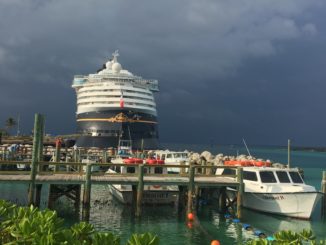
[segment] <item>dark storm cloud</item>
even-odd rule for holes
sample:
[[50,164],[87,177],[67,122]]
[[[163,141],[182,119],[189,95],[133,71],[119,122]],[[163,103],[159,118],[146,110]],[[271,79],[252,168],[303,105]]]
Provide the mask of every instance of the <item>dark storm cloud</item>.
[[237,143],[244,136],[249,142],[263,144],[276,144],[285,143],[287,138],[293,138],[296,143],[317,145],[326,143],[321,132],[326,121],[322,106],[326,102],[323,93],[325,89],[325,56],[322,51],[325,47],[325,6],[322,0],[279,0],[187,1],[110,1],[104,0],[86,1],[70,0],[64,1],[0,0],[0,119],[3,123],[7,117],[21,114],[25,133],[31,130],[34,112],[46,113],[47,120],[47,130],[52,133],[70,133],[74,131],[75,95],[70,86],[74,74],[86,74],[94,72],[102,65],[115,49],[120,49],[120,61],[125,69],[147,78],[157,78],[160,82],[161,92],[157,95],[161,140],[167,142],[209,142],[212,138],[217,143]]

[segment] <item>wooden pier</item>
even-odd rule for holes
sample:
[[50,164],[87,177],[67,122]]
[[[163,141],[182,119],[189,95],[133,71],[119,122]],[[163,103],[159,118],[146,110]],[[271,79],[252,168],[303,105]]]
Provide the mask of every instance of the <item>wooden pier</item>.
[[[61,196],[66,196],[75,202],[75,207],[78,209],[82,195],[83,211],[83,217],[87,220],[89,217],[89,212],[91,196],[91,189],[93,184],[108,185],[118,184],[127,185],[131,185],[135,194],[136,216],[141,216],[142,201],[144,185],[152,185],[179,186],[179,200],[187,200],[186,209],[188,213],[194,212],[199,195],[201,189],[210,188],[225,190],[226,187],[233,187],[238,190],[237,201],[237,212],[239,217],[241,216],[242,196],[243,191],[242,168],[223,166],[214,166],[205,162],[201,165],[190,164],[170,165],[157,165],[139,164],[135,165],[106,163],[108,159],[107,149],[96,155],[101,155],[101,163],[81,163],[80,160],[82,156],[80,151],[72,149],[71,158],[68,158],[68,151],[66,147],[64,150],[65,156],[62,160],[62,149],[60,149],[60,141],[57,142],[53,158],[54,162],[44,161],[43,137],[44,133],[44,116],[37,114],[35,116],[33,146],[31,157],[26,161],[12,161],[13,155],[8,159],[6,151],[2,155],[2,161],[0,161],[0,182],[9,183],[25,183],[29,185],[28,200],[29,204],[39,205],[42,186],[44,184],[50,184],[50,193],[54,199],[48,201],[49,208],[53,208],[54,201]],[[180,168],[180,174],[149,174],[148,168],[154,167],[168,168]],[[134,174],[109,173],[106,171],[112,166],[125,166],[137,168]],[[215,175],[216,168],[233,168],[237,170],[236,175],[222,176]],[[17,170],[17,165],[25,165],[25,170]],[[92,170],[94,166],[98,166],[101,171],[93,172]],[[226,205],[226,200],[220,200],[220,204]],[[84,192],[81,194],[81,186],[84,185]],[[225,195],[220,195],[220,199],[225,197]],[[181,202],[178,206],[182,206]]]
[[[94,172],[91,171],[92,167],[97,166],[103,169],[108,169],[114,166],[126,166],[130,167],[130,164],[96,163],[89,164],[74,162],[39,162],[35,176],[31,175],[31,171],[0,171],[0,182],[9,183],[24,183],[29,184],[34,183],[29,187],[34,188],[43,184],[57,185],[84,186],[84,191],[82,199],[84,206],[89,206],[91,195],[91,186],[95,184],[106,185],[119,184],[137,186],[137,205],[136,214],[140,215],[140,208],[142,201],[142,192],[145,185],[162,185],[169,186],[173,185],[183,187],[180,189],[188,188],[188,193],[187,212],[192,212],[193,208],[192,204],[197,197],[195,194],[195,187],[200,188],[224,188],[227,186],[236,188],[240,190],[243,190],[241,179],[241,168],[237,169],[238,174],[231,176],[219,176],[210,173],[215,171],[203,171],[205,174],[196,173],[195,169],[218,168],[232,168],[234,167],[216,166],[184,165],[159,165],[159,167],[165,168],[169,167],[186,169],[179,174],[150,174],[143,169],[157,167],[157,165],[148,165],[146,164],[132,165],[139,170],[132,174],[108,173],[104,171]],[[0,161],[0,165],[15,165],[20,164],[31,165],[33,162]],[[34,196],[32,203],[36,204],[35,200],[41,197]],[[56,171],[56,169],[62,169],[65,168],[65,171]]]

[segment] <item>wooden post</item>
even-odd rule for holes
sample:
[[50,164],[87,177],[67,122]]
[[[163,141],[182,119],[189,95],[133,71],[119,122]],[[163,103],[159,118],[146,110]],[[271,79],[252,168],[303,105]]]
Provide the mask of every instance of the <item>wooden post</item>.
[[81,185],[77,185],[76,189],[75,190],[75,201],[74,205],[75,209],[75,212],[78,213],[80,212],[80,201],[81,189]]
[[44,115],[40,115],[41,124],[40,127],[40,140],[38,146],[38,161],[43,161],[43,148],[44,132],[44,124],[45,120],[44,119]]
[[41,138],[40,136],[42,124],[41,114],[35,114],[34,127],[33,149],[32,156],[31,168],[30,177],[31,181],[29,186],[28,199],[28,205],[30,205],[34,204],[35,192],[35,183],[37,170],[38,156],[39,158],[38,152],[39,142]]
[[178,210],[180,211],[184,208],[185,202],[185,193],[184,189],[185,190],[184,186],[178,186],[179,191],[178,200]]
[[[180,167],[180,174],[182,174],[182,175],[186,173],[186,169],[182,167],[181,169]],[[185,161],[181,161],[180,164],[180,166],[185,166],[186,162]]]
[[322,214],[323,218],[326,218],[326,171],[323,171],[323,175],[321,185],[321,191],[323,194],[321,208],[322,206]]
[[[38,163],[43,161],[44,160],[43,155],[43,148],[44,132],[44,125],[45,127],[44,122],[45,122],[44,118],[44,115],[40,115],[40,130],[39,128],[40,132],[40,138],[37,149],[38,153],[38,161],[37,161]],[[42,166],[38,165],[38,172],[42,171],[41,167]]]
[[[61,139],[57,138],[56,141],[55,159],[54,161],[56,162],[54,163],[59,163],[60,162],[60,158],[61,146]],[[59,165],[57,164],[55,166],[55,171],[58,171],[59,169]]]
[[88,221],[89,219],[90,206],[91,192],[91,172],[92,164],[90,163],[89,162],[86,166],[86,179],[84,185],[83,202],[83,217],[82,217],[84,221]]
[[144,165],[142,164],[139,165],[138,181],[137,198],[136,213],[136,217],[140,217],[141,215],[141,210],[143,193],[144,185],[143,181],[144,175]]
[[242,203],[242,198],[244,190],[243,175],[243,170],[240,166],[237,171],[237,180],[239,184],[237,196],[237,217],[240,219],[242,216],[242,209],[241,211]]
[[193,210],[193,197],[195,185],[194,184],[195,171],[195,167],[194,166],[190,166],[189,171],[189,175],[188,192],[187,209],[187,214],[192,212]]
[[101,162],[106,163],[107,163],[107,151],[106,148],[103,152],[103,161]]
[[42,184],[37,184],[36,186],[36,190],[35,205],[36,207],[40,207],[41,195]]
[[219,204],[219,208],[220,212],[224,213],[226,210],[226,187],[221,187],[219,190],[219,200],[218,198]]
[[207,169],[206,167],[206,175],[211,175],[212,173],[212,168],[210,168],[210,166],[214,166],[213,165],[213,163],[209,161],[208,163],[207,161],[207,166],[209,166]]
[[290,144],[290,142],[291,144],[290,139],[288,139],[288,168],[290,168],[290,159],[291,155],[290,152],[291,154]]

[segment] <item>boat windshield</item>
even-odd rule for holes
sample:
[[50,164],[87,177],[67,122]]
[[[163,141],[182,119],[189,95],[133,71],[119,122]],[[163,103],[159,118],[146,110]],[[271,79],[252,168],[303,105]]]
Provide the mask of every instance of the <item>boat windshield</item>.
[[222,175],[236,175],[236,170],[235,169],[227,168],[223,170]]
[[278,178],[280,183],[289,183],[291,182],[288,175],[286,171],[276,171],[276,174]]
[[174,155],[174,158],[187,158],[187,153],[174,153],[173,157]]
[[290,171],[289,173],[293,183],[303,183],[303,181],[299,173],[297,172]]
[[256,172],[247,171],[243,171],[243,179],[246,180],[252,181],[256,181],[258,180],[257,177]]
[[261,182],[264,183],[275,183],[277,182],[274,174],[272,171],[261,171],[260,173],[259,171]]

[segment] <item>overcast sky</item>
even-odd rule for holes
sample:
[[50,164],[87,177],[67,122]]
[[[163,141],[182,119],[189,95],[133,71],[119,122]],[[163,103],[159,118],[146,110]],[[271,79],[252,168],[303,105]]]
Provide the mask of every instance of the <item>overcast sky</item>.
[[119,61],[125,69],[143,77],[159,80],[160,91],[156,96],[159,119],[160,142],[241,144],[244,137],[248,144],[286,145],[289,137],[295,145],[326,145],[326,95],[326,2],[322,0],[168,0],[161,1],[145,0],[110,1],[106,0],[0,0],[0,127],[4,127],[6,118],[20,115],[22,132],[28,133],[32,130],[34,113],[38,112],[46,114],[46,131],[52,135],[75,133],[76,98],[71,83],[74,75],[94,73],[109,58],[114,50],[119,49]]

